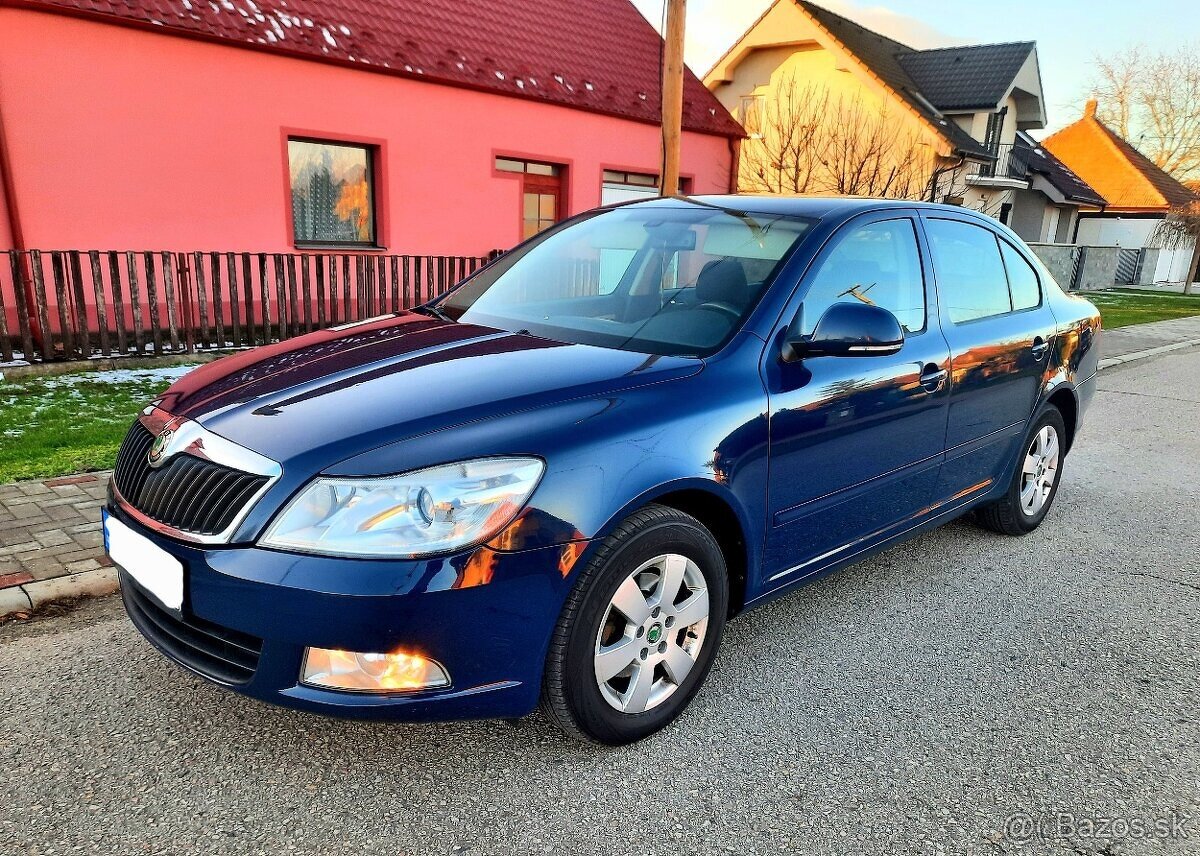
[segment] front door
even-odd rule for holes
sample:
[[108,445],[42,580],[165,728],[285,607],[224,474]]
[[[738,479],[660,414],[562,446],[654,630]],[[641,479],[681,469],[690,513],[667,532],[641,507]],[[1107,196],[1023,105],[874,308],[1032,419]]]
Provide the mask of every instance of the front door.
[[888,531],[912,525],[928,507],[939,471],[946,429],[949,350],[939,328],[932,286],[914,214],[894,211],[851,220],[822,250],[797,292],[799,314],[785,319],[807,335],[830,304],[859,300],[886,308],[898,317],[907,335],[900,353],[887,356],[819,357],[784,363],[779,356],[780,330],[766,350],[762,369],[769,396],[770,444],[769,509],[764,588],[782,586],[850,555]]
[[938,284],[942,327],[951,350],[952,373],[945,462],[934,500],[939,503],[965,501],[994,487],[997,480],[1008,478],[1008,468],[1038,397],[1056,329],[1056,321],[1043,294],[1038,274],[1023,252],[1004,236],[977,222],[941,213],[922,217]]

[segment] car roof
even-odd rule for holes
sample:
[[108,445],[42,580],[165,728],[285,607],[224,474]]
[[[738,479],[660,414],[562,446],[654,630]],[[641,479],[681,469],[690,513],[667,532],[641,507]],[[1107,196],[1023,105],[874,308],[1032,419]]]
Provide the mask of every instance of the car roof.
[[[971,215],[978,213],[966,208],[919,201],[847,196],[776,196],[741,194],[726,194],[652,199],[624,204],[636,207],[677,207],[691,203],[756,214],[824,219],[844,220],[861,213],[894,209],[918,209]],[[979,217],[986,222],[988,218]]]

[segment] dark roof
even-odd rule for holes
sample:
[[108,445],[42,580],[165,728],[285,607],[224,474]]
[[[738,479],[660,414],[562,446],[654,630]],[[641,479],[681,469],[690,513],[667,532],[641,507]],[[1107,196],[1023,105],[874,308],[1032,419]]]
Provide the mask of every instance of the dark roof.
[[1025,132],[1017,132],[1015,150],[1020,150],[1020,160],[1028,166],[1031,171],[1043,175],[1047,181],[1069,200],[1089,205],[1102,206],[1106,204],[1106,200],[1050,152],[1039,144]]
[[[482,90],[648,122],[659,122],[661,37],[628,0],[348,0],[26,0],[22,5],[197,36],[270,52],[360,67],[377,72]],[[733,137],[744,137],[744,131],[689,69],[685,76],[683,125],[686,129]]]
[[973,138],[953,121],[940,114],[939,106],[924,93],[906,70],[900,59],[921,52],[884,36],[806,0],[795,0],[797,4],[866,65],[936,128],[958,150],[966,154],[990,157],[985,145]]
[[1200,200],[1200,196],[1163,170],[1126,140],[1096,119],[1095,125],[1111,139],[1123,156],[1154,188],[1166,201],[1171,207],[1181,207],[1189,205]]
[[1036,46],[1034,42],[979,45],[907,52],[899,56],[899,62],[915,82],[923,95],[941,110],[969,110],[994,109],[1008,93],[1016,76]]

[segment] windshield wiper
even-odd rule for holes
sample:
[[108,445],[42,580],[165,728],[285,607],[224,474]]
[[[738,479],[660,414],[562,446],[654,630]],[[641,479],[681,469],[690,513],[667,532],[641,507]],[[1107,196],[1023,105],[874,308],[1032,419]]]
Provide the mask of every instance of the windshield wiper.
[[454,319],[452,318],[439,307],[435,304],[430,303],[414,307],[413,311],[430,315],[444,321],[451,323],[456,323]]

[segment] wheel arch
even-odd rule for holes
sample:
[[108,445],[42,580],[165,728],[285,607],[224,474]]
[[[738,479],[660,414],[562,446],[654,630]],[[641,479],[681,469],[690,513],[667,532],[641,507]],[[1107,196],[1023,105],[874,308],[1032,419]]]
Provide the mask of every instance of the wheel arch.
[[1075,390],[1068,385],[1064,384],[1051,391],[1045,400],[1045,406],[1052,406],[1059,410],[1062,415],[1067,435],[1065,439],[1066,451],[1070,451],[1073,444],[1078,424],[1079,410],[1079,403]]
[[654,504],[666,506],[694,517],[711,532],[724,557],[730,584],[729,601],[729,616],[734,615],[741,611],[746,601],[748,573],[753,560],[752,545],[746,533],[751,531],[745,511],[733,495],[712,482],[702,479],[688,479],[662,485],[641,495],[629,503],[609,521],[597,538],[605,536],[630,514],[647,505]]

